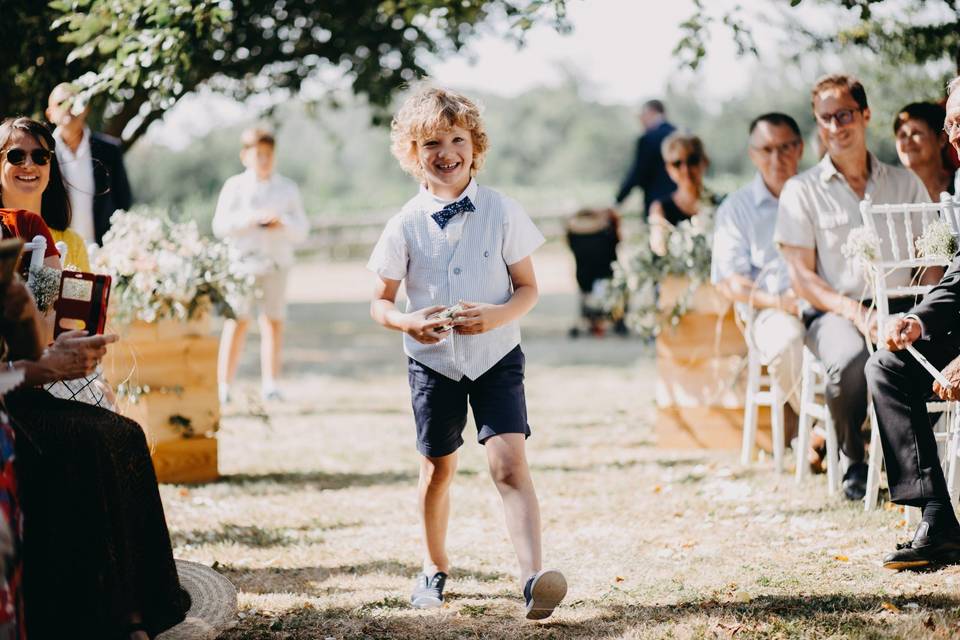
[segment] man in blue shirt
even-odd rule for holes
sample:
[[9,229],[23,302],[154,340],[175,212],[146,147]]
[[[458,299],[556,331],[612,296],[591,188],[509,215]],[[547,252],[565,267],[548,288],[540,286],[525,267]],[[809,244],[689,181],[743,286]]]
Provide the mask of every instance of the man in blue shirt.
[[645,219],[652,202],[673,192],[677,187],[667,174],[661,152],[661,145],[664,139],[675,130],[674,126],[665,120],[665,107],[660,100],[650,100],[642,105],[639,117],[645,132],[637,141],[634,160],[623,180],[616,197],[617,206],[623,203],[634,187],[642,188],[644,195],[644,217]]
[[752,314],[752,340],[776,384],[794,411],[794,418],[786,429],[788,441],[798,409],[804,328],[798,316],[798,299],[792,290],[788,271],[774,241],[779,195],[786,181],[797,173],[803,150],[803,142],[797,122],[787,114],[768,113],[755,118],[750,125],[749,155],[758,172],[752,181],[725,199],[716,216],[711,279],[725,297],[737,303],[741,312]]

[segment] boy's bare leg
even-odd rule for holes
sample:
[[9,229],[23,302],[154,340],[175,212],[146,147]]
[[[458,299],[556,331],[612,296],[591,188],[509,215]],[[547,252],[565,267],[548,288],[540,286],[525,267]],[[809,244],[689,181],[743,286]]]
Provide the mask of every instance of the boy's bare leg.
[[425,549],[422,571],[430,577],[439,571],[445,573],[449,573],[449,561],[446,551],[446,540],[450,510],[450,496],[449,489],[457,467],[458,456],[456,452],[442,457],[422,457],[421,462],[419,485],[419,504],[423,529]]
[[261,337],[261,377],[264,391],[275,391],[276,381],[279,377],[281,364],[282,336],[284,321],[271,319],[261,314],[259,318],[259,322]]
[[226,319],[224,323],[219,346],[218,361],[218,383],[222,389],[227,385],[232,384],[235,378],[249,323],[248,319],[240,319],[236,320]]
[[525,438],[523,434],[510,433],[495,436],[488,439],[485,444],[491,476],[501,496],[505,514],[507,528],[519,561],[522,582],[541,570],[541,526],[539,505],[525,455]]

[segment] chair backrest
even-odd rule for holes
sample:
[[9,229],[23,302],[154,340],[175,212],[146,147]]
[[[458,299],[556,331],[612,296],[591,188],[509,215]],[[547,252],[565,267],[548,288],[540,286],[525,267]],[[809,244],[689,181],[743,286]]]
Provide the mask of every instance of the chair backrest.
[[949,266],[953,256],[918,256],[916,241],[934,221],[946,221],[956,237],[960,228],[960,220],[957,215],[958,205],[949,194],[943,193],[940,202],[927,203],[875,204],[867,197],[860,204],[861,216],[865,227],[874,233],[881,243],[881,256],[874,264],[875,272],[871,282],[879,330],[883,330],[889,316],[889,298],[925,295],[934,285],[912,281],[909,286],[892,286],[886,281],[889,275],[898,270]]
[[69,248],[66,242],[62,241],[57,241],[55,245],[60,255],[61,266],[65,268],[67,263],[67,259],[69,252]]
[[47,245],[46,238],[41,235],[36,235],[31,242],[24,242],[24,252],[30,252],[30,259],[28,275],[28,284],[32,284],[34,278],[33,273],[34,269],[40,268],[43,264]]

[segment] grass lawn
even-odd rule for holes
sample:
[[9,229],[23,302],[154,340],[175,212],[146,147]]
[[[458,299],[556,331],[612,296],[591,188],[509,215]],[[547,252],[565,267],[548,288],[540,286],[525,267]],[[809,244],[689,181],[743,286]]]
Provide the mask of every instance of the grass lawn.
[[569,259],[554,248],[537,264],[544,296],[524,325],[528,404],[533,435],[527,446],[543,512],[545,564],[564,570],[571,587],[563,607],[543,624],[524,622],[517,565],[504,526],[499,502],[470,422],[454,490],[449,546],[453,567],[446,606],[428,613],[411,610],[406,603],[421,557],[416,506],[417,455],[399,335],[376,328],[366,315],[369,280],[358,263],[303,265],[294,276],[288,333],[286,402],[261,408],[255,400],[258,370],[255,338],[250,342],[242,370],[241,391],[250,392],[225,410],[221,433],[221,481],[206,486],[161,488],[177,557],[212,564],[239,587],[241,619],[223,638],[290,639],[323,638],[733,638],[960,637],[960,567],[929,573],[891,573],[880,568],[881,556],[910,534],[897,509],[863,513],[861,505],[827,497],[822,476],[797,486],[790,475],[777,476],[767,464],[742,469],[734,452],[670,451],[656,448],[652,433],[654,366],[650,351],[635,339],[569,340],[564,336],[575,308]]

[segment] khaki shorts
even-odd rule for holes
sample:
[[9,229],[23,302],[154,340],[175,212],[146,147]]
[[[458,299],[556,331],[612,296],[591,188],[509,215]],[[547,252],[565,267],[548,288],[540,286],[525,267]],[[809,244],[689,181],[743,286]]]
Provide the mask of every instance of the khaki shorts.
[[249,295],[237,303],[234,310],[239,320],[249,319],[257,308],[262,315],[272,320],[277,320],[281,321],[286,319],[286,291],[289,269],[281,269],[280,270],[261,275],[255,278],[253,289]]

